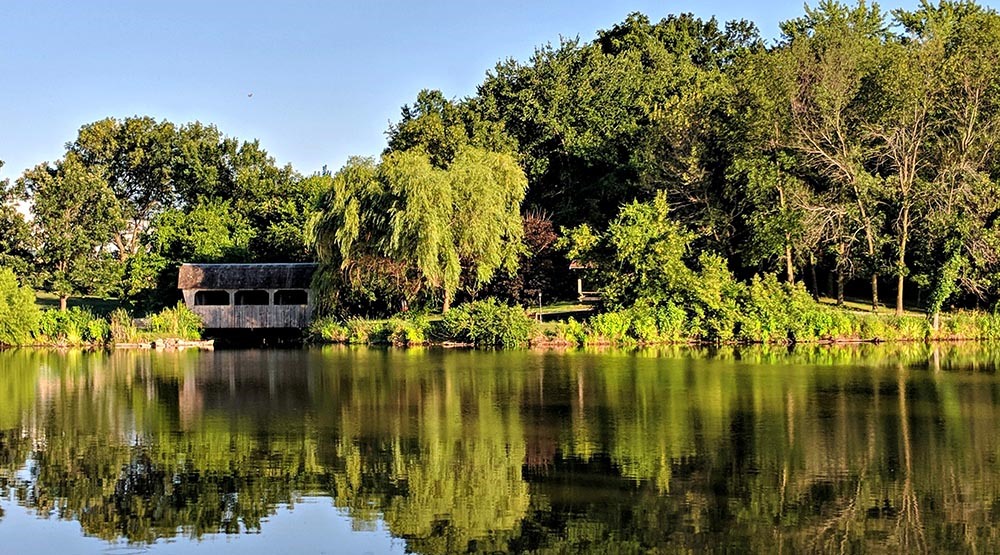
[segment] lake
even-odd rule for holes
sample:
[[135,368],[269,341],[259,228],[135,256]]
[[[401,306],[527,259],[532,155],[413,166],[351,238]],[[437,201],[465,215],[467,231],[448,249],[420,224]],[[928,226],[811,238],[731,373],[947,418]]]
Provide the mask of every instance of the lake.
[[1000,552],[1000,346],[978,345],[906,345],[877,346],[569,351],[491,351],[345,348],[189,352],[0,350],[0,553],[367,553],[536,552],[546,553],[747,552]]

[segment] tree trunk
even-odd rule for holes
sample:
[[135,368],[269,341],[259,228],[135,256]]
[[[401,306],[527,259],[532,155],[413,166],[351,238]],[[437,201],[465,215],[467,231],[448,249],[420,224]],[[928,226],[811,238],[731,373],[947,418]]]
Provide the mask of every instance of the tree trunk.
[[837,274],[837,306],[843,306],[845,301],[844,296],[844,280],[845,282],[843,271],[838,269]]
[[878,309],[879,300],[878,291],[878,274],[873,274],[871,279],[872,297],[872,311],[877,313]]
[[790,242],[790,237],[786,234],[785,258],[786,260],[786,270],[787,282],[790,284],[794,283],[795,279],[794,273],[793,252]]
[[904,312],[903,300],[904,294],[904,283],[905,277],[901,272],[898,277],[898,286],[896,304],[896,308],[895,312],[896,316],[902,316]]
[[939,331],[940,327],[940,310],[935,310],[932,316],[932,328],[935,332]]
[[908,239],[909,215],[909,206],[904,206],[901,219],[901,227],[899,251],[897,273],[898,271],[898,284],[896,306],[896,316],[902,316],[904,311],[904,297],[905,265],[905,256]]
[[820,297],[818,281],[816,271],[816,266],[814,254],[810,252],[809,259],[809,263],[812,281],[812,291],[814,300],[819,301]]
[[68,296],[60,295],[59,299],[60,311],[65,311],[67,310],[67,306]]
[[447,292],[444,296],[442,312],[445,313],[449,311],[451,306],[451,297]]

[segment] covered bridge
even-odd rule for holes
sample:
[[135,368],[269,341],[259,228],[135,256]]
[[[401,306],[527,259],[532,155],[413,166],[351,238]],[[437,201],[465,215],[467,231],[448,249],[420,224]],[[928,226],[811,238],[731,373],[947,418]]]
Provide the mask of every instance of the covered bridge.
[[182,290],[185,304],[202,318],[207,329],[255,329],[306,328],[311,321],[315,301],[310,281],[318,265],[299,263],[281,263],[277,264],[181,264],[177,287]]

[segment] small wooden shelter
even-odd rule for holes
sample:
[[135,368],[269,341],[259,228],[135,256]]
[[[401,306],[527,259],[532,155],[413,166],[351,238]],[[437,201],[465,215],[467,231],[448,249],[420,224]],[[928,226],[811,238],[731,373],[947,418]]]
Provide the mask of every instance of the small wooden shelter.
[[311,321],[315,302],[310,283],[318,265],[302,263],[274,263],[270,264],[181,264],[177,287],[182,290],[185,304],[203,319],[205,327],[211,329],[257,329],[306,328]]
[[598,291],[588,291],[584,289],[584,273],[591,270],[595,269],[596,265],[591,262],[582,262],[574,260],[570,263],[569,269],[577,274],[578,297],[578,301],[583,304],[598,304],[601,300],[601,293]]

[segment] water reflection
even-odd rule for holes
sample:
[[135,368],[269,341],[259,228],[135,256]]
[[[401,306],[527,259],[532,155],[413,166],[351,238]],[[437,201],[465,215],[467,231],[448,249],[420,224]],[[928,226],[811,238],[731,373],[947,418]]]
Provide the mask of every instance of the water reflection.
[[[916,345],[698,350],[677,348],[637,352],[489,352],[351,349],[196,353],[0,351],[0,494],[40,517],[77,521],[86,535],[113,541],[154,542],[160,538],[201,538],[208,534],[268,533],[268,519],[280,508],[320,495],[358,531],[384,529],[418,553],[523,551],[632,552],[716,549],[740,551],[1000,551],[1000,461],[1000,383],[995,374],[1000,349],[985,345]],[[0,543],[13,534],[0,512]],[[301,534],[316,532],[303,522]]]

